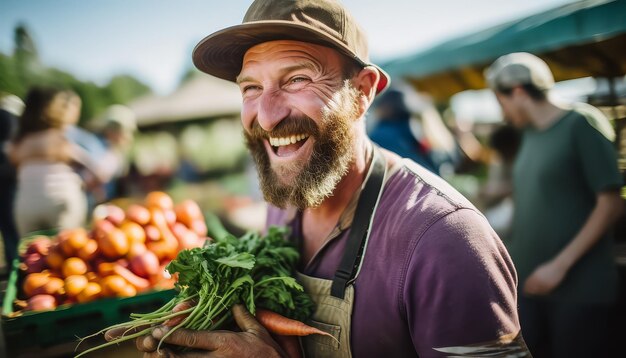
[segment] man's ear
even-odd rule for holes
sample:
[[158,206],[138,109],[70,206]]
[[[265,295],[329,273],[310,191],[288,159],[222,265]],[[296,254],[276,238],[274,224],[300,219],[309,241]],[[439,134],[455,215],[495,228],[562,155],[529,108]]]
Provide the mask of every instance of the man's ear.
[[354,83],[356,88],[361,93],[359,99],[359,117],[363,116],[373,101],[376,94],[376,90],[380,77],[380,75],[374,66],[367,66],[362,69],[355,77]]

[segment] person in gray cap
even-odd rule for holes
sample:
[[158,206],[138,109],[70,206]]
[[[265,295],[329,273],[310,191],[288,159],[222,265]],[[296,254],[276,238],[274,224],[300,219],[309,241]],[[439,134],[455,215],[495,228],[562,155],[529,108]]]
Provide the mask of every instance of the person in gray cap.
[[[444,181],[416,163],[374,146],[365,134],[365,115],[373,100],[390,83],[387,74],[369,61],[366,38],[346,9],[335,0],[257,0],[250,7],[241,24],[221,30],[203,39],[192,52],[195,66],[209,74],[238,83],[243,99],[241,118],[248,147],[255,160],[264,197],[270,203],[267,225],[285,225],[292,229],[290,237],[300,249],[301,259],[297,277],[317,305],[309,323],[330,333],[331,337],[311,336],[301,339],[305,357],[439,357],[464,354],[475,356],[488,350],[491,357],[527,356],[516,314],[516,273],[502,242],[476,208]],[[167,344],[190,347],[187,351],[160,349],[169,356],[270,357],[287,356],[261,325],[239,305],[232,310],[241,332],[175,330],[164,339]],[[150,336],[139,339],[136,345],[150,356],[157,356],[155,340],[162,338],[168,329],[158,326]]]
[[617,294],[617,273],[612,256],[612,239],[609,234],[611,226],[623,213],[623,203],[619,193],[622,181],[617,165],[617,155],[611,142],[615,137],[612,127],[600,111],[589,106],[576,105],[569,109],[556,103],[547,95],[554,84],[553,75],[544,61],[529,53],[513,53],[499,58],[486,70],[486,79],[500,103],[505,119],[523,131],[522,144],[515,162],[513,172],[514,215],[510,241],[507,246],[518,271],[520,318],[524,337],[534,356],[565,357],[608,357],[606,350],[609,345],[608,314]]

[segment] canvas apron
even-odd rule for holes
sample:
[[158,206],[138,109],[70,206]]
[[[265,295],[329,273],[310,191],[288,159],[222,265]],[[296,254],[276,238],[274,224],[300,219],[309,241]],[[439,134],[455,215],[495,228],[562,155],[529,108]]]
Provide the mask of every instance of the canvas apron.
[[386,168],[385,159],[378,149],[374,147],[369,179],[365,185],[360,195],[343,257],[333,279],[331,280],[316,278],[297,272],[296,276],[316,305],[316,310],[312,318],[306,323],[333,335],[335,339],[320,335],[313,335],[302,337],[301,344],[306,358],[352,358],[352,353],[350,347],[351,321],[354,299],[354,288],[353,283],[359,272],[366,248],[369,235],[369,230],[383,185]]

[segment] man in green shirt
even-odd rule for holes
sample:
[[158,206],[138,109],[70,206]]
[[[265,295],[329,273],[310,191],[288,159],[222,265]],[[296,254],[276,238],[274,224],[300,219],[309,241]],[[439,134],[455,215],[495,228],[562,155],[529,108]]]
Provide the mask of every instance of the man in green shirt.
[[499,58],[486,70],[486,79],[500,103],[505,119],[523,131],[523,140],[513,168],[514,216],[511,237],[507,245],[519,275],[519,305],[521,326],[524,338],[535,357],[540,357],[544,346],[549,357],[603,357],[608,343],[608,313],[617,296],[617,273],[612,256],[612,239],[609,234],[610,228],[623,212],[623,201],[619,194],[622,181],[617,165],[616,153],[612,144],[615,135],[610,124],[600,111],[588,105],[577,105],[567,109],[548,98],[548,93],[555,81],[546,63],[529,53],[513,53]]

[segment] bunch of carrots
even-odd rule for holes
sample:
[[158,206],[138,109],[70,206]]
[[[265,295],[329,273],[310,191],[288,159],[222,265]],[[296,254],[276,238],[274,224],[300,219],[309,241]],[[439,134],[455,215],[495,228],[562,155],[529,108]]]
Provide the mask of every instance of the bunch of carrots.
[[[329,334],[301,323],[312,314],[314,305],[299,283],[292,277],[299,255],[295,249],[285,238],[287,228],[272,227],[265,236],[250,232],[239,239],[229,234],[221,235],[226,232],[215,218],[208,218],[214,240],[206,243],[204,247],[181,251],[176,258],[165,268],[178,279],[175,285],[178,292],[173,299],[154,312],[142,314],[131,314],[131,321],[106,328],[81,340],[101,334],[111,329],[121,329],[128,333],[106,343],[82,352],[79,356],[104,347],[149,334],[155,325],[166,325],[171,327],[168,335],[180,328],[199,330],[214,330],[229,327],[233,321],[230,309],[234,304],[241,303],[271,332],[278,335],[290,335]],[[159,349],[166,335],[158,344]]]

